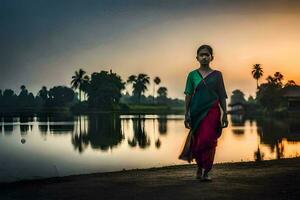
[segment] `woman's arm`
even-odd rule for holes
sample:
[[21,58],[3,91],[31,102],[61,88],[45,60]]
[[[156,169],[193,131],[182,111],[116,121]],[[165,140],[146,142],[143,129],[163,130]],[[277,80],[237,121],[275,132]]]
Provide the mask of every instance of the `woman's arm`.
[[221,109],[222,107],[223,114],[221,124],[222,122],[222,127],[224,128],[228,126],[227,111],[226,99],[227,97],[227,92],[226,92],[224,83],[222,73],[220,73],[219,83],[218,88],[218,92],[220,103]]
[[186,95],[185,98],[185,114],[189,114],[189,106],[191,98],[191,95]]
[[223,113],[221,123],[222,128],[226,128],[228,125],[227,111],[226,100],[227,99],[224,98],[220,99],[220,105],[222,109]]
[[223,111],[223,113],[227,115],[227,110],[226,99],[224,98],[223,97],[220,101],[220,105]]
[[184,123],[186,128],[190,129],[191,127],[191,123],[190,125],[191,121],[190,116],[190,112],[189,107],[192,95],[191,97],[191,95],[187,95],[186,93],[185,100],[185,118]]
[[191,127],[190,111],[189,109],[190,103],[193,93],[194,88],[193,86],[193,82],[191,77],[191,73],[189,73],[187,78],[186,80],[186,84],[184,92],[186,96],[185,97],[185,119],[184,121],[185,127],[190,129]]

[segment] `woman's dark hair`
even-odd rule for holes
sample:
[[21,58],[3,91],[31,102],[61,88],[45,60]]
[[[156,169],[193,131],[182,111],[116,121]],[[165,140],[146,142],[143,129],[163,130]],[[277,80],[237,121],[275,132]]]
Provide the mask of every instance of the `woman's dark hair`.
[[207,49],[212,56],[213,56],[213,50],[211,46],[207,45],[201,45],[197,50],[197,56],[199,54],[200,50],[205,49]]

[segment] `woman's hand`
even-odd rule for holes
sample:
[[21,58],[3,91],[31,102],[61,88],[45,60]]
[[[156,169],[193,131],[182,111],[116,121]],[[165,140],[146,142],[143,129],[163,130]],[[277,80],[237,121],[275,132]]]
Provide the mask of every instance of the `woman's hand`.
[[227,114],[225,113],[222,118],[221,126],[222,128],[226,128],[228,125],[228,121]]
[[184,122],[185,128],[190,129],[191,129],[191,121],[190,117],[188,113],[185,114],[185,118]]

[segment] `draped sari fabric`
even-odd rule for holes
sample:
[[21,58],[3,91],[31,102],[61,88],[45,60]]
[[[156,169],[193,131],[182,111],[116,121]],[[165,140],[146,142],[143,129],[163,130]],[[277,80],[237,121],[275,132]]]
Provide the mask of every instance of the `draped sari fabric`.
[[210,170],[212,167],[215,151],[217,144],[217,140],[220,136],[222,131],[221,122],[221,113],[219,105],[220,101],[220,97],[223,98],[228,98],[224,87],[222,88],[222,93],[218,92],[220,89],[213,89],[215,84],[223,84],[223,80],[219,81],[220,77],[221,77],[217,70],[215,70],[208,75],[203,79],[199,71],[197,70],[201,79],[201,80],[195,89],[191,99],[190,104],[189,110],[191,119],[191,128],[187,137],[182,151],[178,158],[190,162],[195,158],[198,166]]

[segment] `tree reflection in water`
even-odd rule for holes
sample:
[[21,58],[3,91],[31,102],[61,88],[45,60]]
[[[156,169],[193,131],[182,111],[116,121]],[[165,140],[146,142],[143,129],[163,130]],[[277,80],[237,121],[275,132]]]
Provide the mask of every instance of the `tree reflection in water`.
[[259,147],[259,145],[257,151],[254,152],[254,157],[255,161],[259,161],[263,160],[264,156],[264,153],[262,153]]
[[167,133],[167,115],[159,115],[158,117],[159,133],[162,135],[166,135]]
[[12,123],[14,122],[14,120],[12,116],[5,116],[4,118],[3,116],[4,128],[4,134],[7,135],[11,135],[13,133],[14,127]]
[[76,123],[78,127],[72,136],[72,143],[75,149],[82,153],[86,147],[90,144],[92,149],[99,149],[103,151],[106,151],[115,147],[124,139],[124,135],[121,129],[121,121],[119,115],[115,114],[93,114],[86,117],[79,117]]
[[265,144],[269,146],[272,153],[275,152],[277,160],[287,156],[285,154],[285,149],[283,141],[283,139],[287,139],[287,141],[298,142],[300,142],[300,124],[296,121],[298,120],[286,118],[288,119],[275,119],[266,118],[262,119],[258,119],[257,122],[257,126],[262,129],[258,129],[258,133],[261,139],[261,144]]
[[[87,121],[86,120],[86,116],[77,116],[76,119],[76,125],[74,133],[72,135],[71,142],[75,150],[76,150],[80,153],[82,153],[87,147],[89,142],[86,136],[87,134],[87,129],[85,128],[86,126]],[[83,129],[82,127],[83,125]]]
[[153,137],[155,141],[155,146],[158,150],[161,146],[161,141],[159,137],[158,135],[157,137],[156,130],[156,118],[154,118],[156,117],[152,118],[153,130]]
[[31,125],[30,125],[27,123],[32,122],[34,121],[34,117],[33,114],[27,114],[29,115],[23,114],[21,114],[20,117],[20,131],[22,135],[27,134],[27,132],[32,131],[33,127],[32,123]]
[[230,116],[231,120],[231,124],[233,127],[240,126],[245,126],[245,116],[241,114],[233,114],[231,115]]
[[135,147],[138,145],[139,147],[144,149],[145,148],[149,147],[151,142],[150,143],[150,138],[148,137],[146,132],[145,129],[145,118],[140,116],[139,114],[137,118],[132,118],[133,127],[133,131],[134,135],[132,139],[128,139],[128,145],[131,147]]

